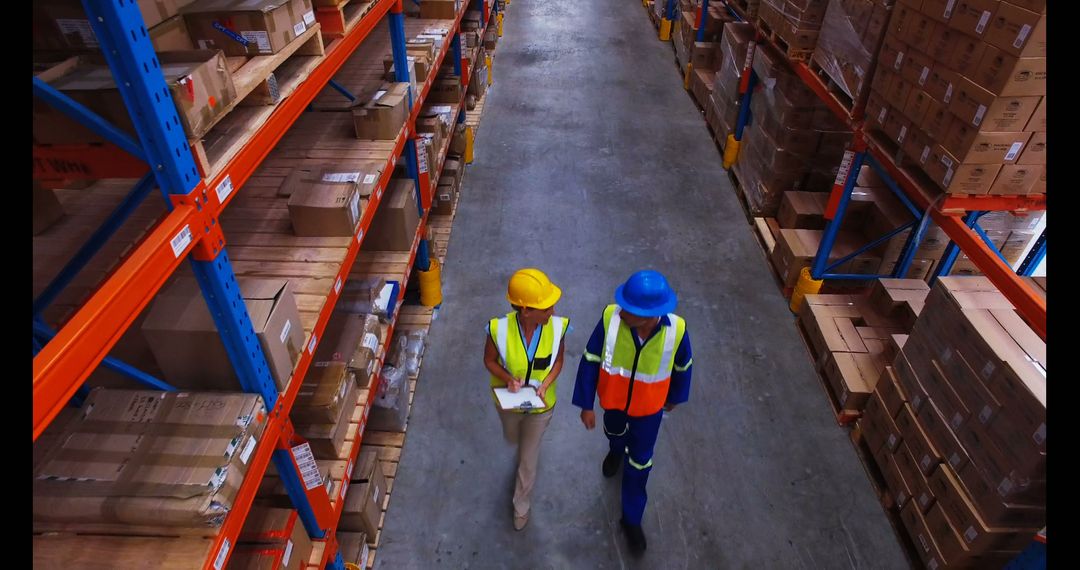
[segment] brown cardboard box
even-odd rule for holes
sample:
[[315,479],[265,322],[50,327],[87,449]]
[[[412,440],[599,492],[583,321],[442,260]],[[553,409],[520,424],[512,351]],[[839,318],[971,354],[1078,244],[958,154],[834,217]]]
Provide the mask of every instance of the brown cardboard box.
[[946,42],[945,57],[940,60],[948,69],[965,76],[970,76],[974,74],[983,57],[988,46],[979,38],[954,30],[949,30],[948,34],[936,39]]
[[[877,383],[875,387],[875,391],[880,397],[884,407],[889,416],[894,418],[903,408],[904,403],[907,402],[907,398],[896,376],[895,370],[891,365],[886,367]],[[907,335],[893,335],[894,337]]]
[[991,195],[1028,195],[1038,181],[1043,171],[1041,165],[1005,165],[988,192]]
[[426,0],[426,2],[422,2],[420,6],[420,18],[425,19],[433,19],[452,20],[456,18],[457,12],[457,5],[455,0]]
[[990,45],[986,50],[978,66],[970,78],[982,87],[999,96],[1042,96],[1046,94],[1046,57],[1019,58]]
[[460,79],[454,77],[448,78],[443,78],[437,77],[433,83],[425,102],[429,101],[434,104],[455,105],[460,103],[463,96]]
[[895,508],[901,509],[909,502],[912,497],[910,487],[900,471],[893,454],[888,448],[884,446],[874,454],[874,458],[884,477],[889,496],[894,500]]
[[261,396],[249,394],[166,392],[147,390],[111,390],[98,388],[92,391],[78,416],[65,426],[61,436],[35,468],[33,487],[34,521],[69,523],[115,523],[137,525],[206,527],[219,524],[232,505],[269,417]]
[[880,398],[876,393],[869,397],[862,416],[857,421],[870,452],[876,456],[877,452],[883,448],[890,434],[885,423],[887,416]]
[[942,190],[948,193],[959,194],[986,194],[989,190],[1001,169],[1002,165],[962,164],[941,145],[936,145],[931,151],[925,167],[926,172]]
[[932,66],[934,62],[932,58],[924,53],[915,49],[909,48],[905,56],[900,73],[903,78],[915,88],[921,88],[925,86],[929,78]]
[[916,546],[916,550],[927,568],[946,568],[944,560],[932,535],[927,527],[924,517],[917,507],[912,503],[901,509],[900,515],[904,525]]
[[1038,180],[1033,187],[1029,190],[1029,194],[1046,194],[1046,166],[1043,166],[1042,171]]
[[[166,381],[180,388],[216,390],[239,390],[239,381],[197,283],[192,279],[180,279],[159,294],[152,304],[141,328]],[[272,376],[278,389],[285,391],[294,367],[304,349],[305,334],[294,298],[291,282],[284,279],[239,278],[238,282],[252,325],[262,347]]]
[[[948,463],[954,470],[960,469],[971,459],[947,419],[946,414],[942,412],[938,403],[931,399],[919,411],[917,415],[918,420],[925,430],[934,446],[941,452],[944,462]],[[960,429],[964,426],[961,422]]]
[[391,182],[380,206],[376,213],[364,242],[368,250],[403,251],[410,251],[415,238],[419,219],[414,182],[408,179],[400,179],[394,178]]
[[947,23],[952,17],[955,8],[956,0],[922,0],[919,9],[920,13],[924,14],[941,23]]
[[368,541],[364,533],[338,531],[335,534],[339,547],[339,551],[343,558],[344,562],[355,564],[362,568],[366,567],[369,555],[369,550]]
[[970,35],[982,38],[989,28],[992,18],[1000,3],[1000,0],[957,0],[952,17],[948,22],[949,26]]
[[905,406],[895,418],[898,427],[918,466],[922,471],[924,475],[931,473],[934,468],[942,459],[941,453],[933,443],[913,412],[911,408]]
[[453,211],[453,202],[458,190],[453,184],[447,183],[440,183],[435,192],[434,201],[430,214],[435,215],[451,215]]
[[312,543],[296,511],[292,509],[263,507],[256,505],[249,512],[237,541],[238,552],[249,550],[257,551],[282,550],[279,569],[300,570],[310,555],[312,548]]
[[1033,114],[1024,128],[1025,131],[1038,131],[1045,132],[1047,131],[1046,120],[1046,97],[1043,97],[1040,101]]
[[938,546],[943,558],[947,564],[958,564],[970,558],[972,553],[964,542],[960,534],[941,506],[934,504],[925,514],[926,525]]
[[837,352],[828,354],[822,371],[825,375],[841,409],[857,411],[862,410],[871,394],[880,374],[884,363],[880,356],[867,353],[853,353]]
[[[382,330],[376,315],[347,312],[349,304],[358,302],[365,294],[359,291],[352,291],[347,288],[342,294],[338,307],[345,310],[335,311],[331,316],[304,380],[304,387],[328,384],[332,387],[339,387],[340,378],[347,375],[354,376],[356,381],[361,383],[375,371],[378,350],[382,343]],[[322,422],[334,422],[337,413],[322,413]],[[376,287],[381,290],[382,286],[376,280]],[[298,398],[294,411],[301,404]]]
[[[993,518],[979,508],[979,502],[973,500],[953,469],[942,464],[928,479],[928,483],[940,506],[956,526],[969,546],[985,546],[985,541],[996,542],[995,537],[984,537],[984,535],[1000,535],[1008,532],[1012,529],[1039,528],[1046,524],[1046,512],[1044,508],[1021,505],[1013,505],[1007,506],[999,502],[1000,507],[993,509]],[[994,497],[990,495],[989,500],[994,501]]]
[[[94,49],[99,47],[98,41],[91,28],[82,4],[79,0],[40,0],[34,2],[32,15],[33,25],[33,48],[44,50]],[[179,10],[193,0],[139,0],[138,5],[143,18],[143,24],[148,30],[178,14]]]
[[54,191],[43,187],[35,181],[33,185],[32,212],[32,223],[33,235],[37,235],[45,231],[57,221],[64,216],[64,211]]
[[291,197],[298,188],[306,188],[312,186],[320,186],[324,183],[331,188],[344,184],[351,184],[356,187],[358,195],[366,201],[376,191],[385,163],[378,160],[350,160],[347,168],[333,164],[294,167],[285,178],[277,193],[278,196]]
[[[158,54],[161,69],[178,112],[178,117],[188,137],[193,139],[201,137],[237,96],[224,56],[219,51],[195,50]],[[134,136],[135,132],[133,124],[114,81],[110,70],[101,57],[95,55],[72,58],[36,76],[101,116],[123,131]],[[44,102],[35,99],[33,134],[35,142],[43,144],[77,144],[102,142],[102,138],[88,129],[76,123]]]
[[902,40],[910,46],[926,46],[929,42],[934,33],[936,26],[933,19],[921,13],[913,13],[905,22],[905,26],[900,38]]
[[[294,234],[301,237],[350,237],[355,235],[358,223],[367,206],[368,200],[362,199],[359,188],[364,179],[359,172],[329,172],[323,168],[305,171],[294,169],[285,183],[291,188],[288,207]],[[375,173],[366,176],[375,177]]]
[[951,121],[949,130],[942,138],[941,143],[958,162],[964,164],[1012,164],[1016,162],[1031,137],[1031,133],[1005,132],[987,132],[971,126],[962,121]]
[[781,228],[792,229],[813,229],[824,230],[825,222],[823,217],[824,211],[829,195],[825,193],[790,191],[784,193],[782,198],[779,211],[777,215],[777,222]]
[[[245,56],[268,55],[277,53],[316,23],[311,0],[197,0],[180,11],[183,15],[191,38],[200,49],[220,49],[230,56]],[[227,28],[229,32],[221,31],[219,27]],[[238,41],[236,36],[241,36],[244,42]]]
[[[882,131],[893,141],[898,145],[902,145],[907,135],[908,131],[912,129],[913,125],[912,121],[901,112],[889,113]],[[902,105],[893,107],[898,110],[903,110],[903,104]],[[908,85],[907,93],[910,94],[910,85]],[[900,83],[907,84],[901,80]]]
[[351,417],[355,408],[355,404],[357,397],[356,393],[358,389],[355,382],[347,382],[346,394],[342,400],[345,404],[341,406],[340,414],[333,423],[317,423],[313,424],[301,423],[296,423],[296,433],[307,440],[315,457],[321,459],[343,459],[347,453],[346,444],[346,438]]
[[998,97],[965,77],[961,77],[949,107],[950,111],[972,126],[989,131],[1019,131],[1027,124],[1040,100],[1038,96],[1024,97]]
[[915,278],[903,279],[881,278],[876,281],[872,287],[869,295],[870,301],[881,315],[899,320],[903,313],[904,307],[915,303],[921,306],[929,293],[929,288],[924,281]]
[[434,39],[428,38],[413,38],[406,41],[406,50],[408,55],[412,55],[430,62],[434,62],[436,58],[437,52]]
[[194,43],[188,34],[186,25],[182,16],[177,15],[170,18],[148,30],[150,38],[156,52],[183,51],[189,51],[194,49]]
[[934,503],[935,498],[928,485],[925,476],[920,470],[907,442],[901,444],[893,453],[893,459],[912,492],[912,500],[917,505],[921,512],[925,513]]
[[905,344],[904,348],[894,361],[894,370],[900,385],[903,389],[908,398],[912,411],[917,413],[928,400],[926,388],[925,388],[921,379],[916,375],[908,357],[909,347],[911,340],[910,335],[908,340]]
[[926,135],[923,148],[916,153],[907,153],[914,158],[920,160],[920,164],[925,164],[922,162],[924,152],[928,155],[930,147],[937,141],[945,138],[952,124],[959,121],[947,108],[945,104],[931,97],[922,123],[918,125]]
[[390,83],[384,85],[375,93],[370,101],[354,106],[352,110],[357,139],[376,140],[395,140],[402,130],[408,115],[408,83]]
[[1033,133],[1026,146],[1017,160],[1017,164],[1024,165],[1045,165],[1047,156],[1046,151],[1047,133],[1044,131]]
[[1007,2],[1001,2],[994,14],[985,36],[986,42],[1017,57],[1046,57],[1046,15],[1030,11]]
[[956,85],[960,79],[960,75],[939,62],[935,64],[930,73],[925,89],[930,96],[936,100],[947,106],[951,101],[956,89]]
[[916,128],[925,123],[926,115],[933,105],[935,101],[929,94],[921,89],[913,88],[910,93],[907,101],[902,110],[904,114],[912,123]]
[[290,415],[296,422],[312,424],[333,422],[341,416],[342,407],[354,403],[345,401],[350,384],[356,383],[352,375],[343,373],[337,375],[336,381],[329,381],[318,383],[305,381],[301,387]]
[[384,475],[376,460],[376,467],[372,469],[366,480],[359,479],[359,469],[354,470],[352,481],[345,499],[344,508],[339,524],[339,528],[346,531],[363,532],[366,536],[369,544],[374,544],[382,511],[382,506],[386,496],[386,483]]

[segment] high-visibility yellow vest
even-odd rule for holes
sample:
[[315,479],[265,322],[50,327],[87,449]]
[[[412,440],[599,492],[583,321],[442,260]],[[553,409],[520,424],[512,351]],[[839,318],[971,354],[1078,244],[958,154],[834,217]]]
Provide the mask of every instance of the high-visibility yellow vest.
[[[501,318],[494,318],[489,321],[489,333],[498,351],[501,363],[512,376],[538,384],[546,378],[558,357],[560,347],[569,322],[568,318],[552,316],[548,323],[540,326],[540,336],[533,360],[528,359],[526,342],[519,326],[516,312],[512,312]],[[549,407],[532,410],[529,413],[540,413],[552,409],[556,400],[557,380],[551,383],[543,397]],[[490,383],[491,387],[505,387],[504,381],[491,374]]]
[[675,353],[685,333],[685,320],[673,313],[667,314],[671,325],[660,325],[661,330],[646,341],[639,354],[632,335],[637,334],[619,318],[621,309],[617,304],[607,306],[603,314],[603,324],[605,332],[603,353],[600,357],[600,368],[598,390],[601,405],[604,409],[623,410],[630,416],[637,417],[652,415],[660,411],[667,399]]

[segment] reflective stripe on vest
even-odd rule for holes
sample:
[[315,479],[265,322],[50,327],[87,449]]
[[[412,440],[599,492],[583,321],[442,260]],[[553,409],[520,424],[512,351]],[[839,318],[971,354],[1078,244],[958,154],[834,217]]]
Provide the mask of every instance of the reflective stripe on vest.
[[[546,378],[558,357],[560,347],[568,325],[568,318],[554,316],[550,318],[549,323],[538,328],[540,335],[532,362],[528,359],[527,348],[518,324],[516,312],[510,312],[505,317],[492,319],[489,323],[489,333],[494,341],[503,367],[516,378],[525,378],[526,374],[535,383],[541,382]],[[555,402],[557,380],[550,385],[544,397],[549,407],[532,411],[535,413],[548,410]],[[489,384],[494,387],[503,387],[506,383],[492,375]],[[530,368],[538,361],[543,362],[543,368]],[[511,340],[512,335],[517,341]]]
[[[623,324],[620,316],[621,308],[611,304],[605,311],[605,334],[598,390],[601,406],[606,409],[625,410],[630,416],[639,417],[653,414],[659,411],[666,401],[676,349],[685,331],[685,323],[682,318],[674,314],[667,314],[671,325],[661,325],[661,331],[646,341],[639,354],[632,336],[636,333]],[[638,364],[634,370],[635,356]]]

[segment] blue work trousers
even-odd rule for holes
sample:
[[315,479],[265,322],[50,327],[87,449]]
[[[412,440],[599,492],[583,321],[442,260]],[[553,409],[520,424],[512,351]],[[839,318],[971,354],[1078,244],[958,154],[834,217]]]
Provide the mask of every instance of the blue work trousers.
[[647,500],[646,486],[651,469],[653,452],[664,411],[642,417],[631,417],[620,410],[605,410],[603,420],[605,435],[609,438],[610,452],[623,455],[624,459],[621,493],[623,518],[629,525],[640,526]]

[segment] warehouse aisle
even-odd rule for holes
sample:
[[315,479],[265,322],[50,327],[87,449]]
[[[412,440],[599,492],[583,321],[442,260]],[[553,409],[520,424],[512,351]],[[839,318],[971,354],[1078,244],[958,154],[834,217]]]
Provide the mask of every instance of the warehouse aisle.
[[[453,568],[904,568],[908,565],[844,430],[837,427],[789,313],[742,213],[700,115],[681,86],[670,47],[659,43],[640,3],[628,0],[577,2],[513,0],[494,62],[495,82],[477,140],[476,163],[469,168],[444,272],[444,308],[433,326],[376,563],[386,569]],[[616,285],[634,271],[647,266],[665,272],[680,296],[677,312],[686,317],[694,338],[695,372],[691,401],[666,418],[657,446],[644,525],[650,546],[642,562],[632,560],[619,529],[619,479],[604,480],[599,469],[607,444],[600,429],[585,432],[570,401],[577,364],[586,340]],[[514,464],[489,397],[482,359],[485,320],[509,310],[504,298],[506,280],[516,268],[533,265],[542,269],[565,291],[557,313],[571,317],[575,329],[567,339],[567,363],[558,390],[560,402],[544,442],[530,525],[521,533],[512,530],[510,501]]]

